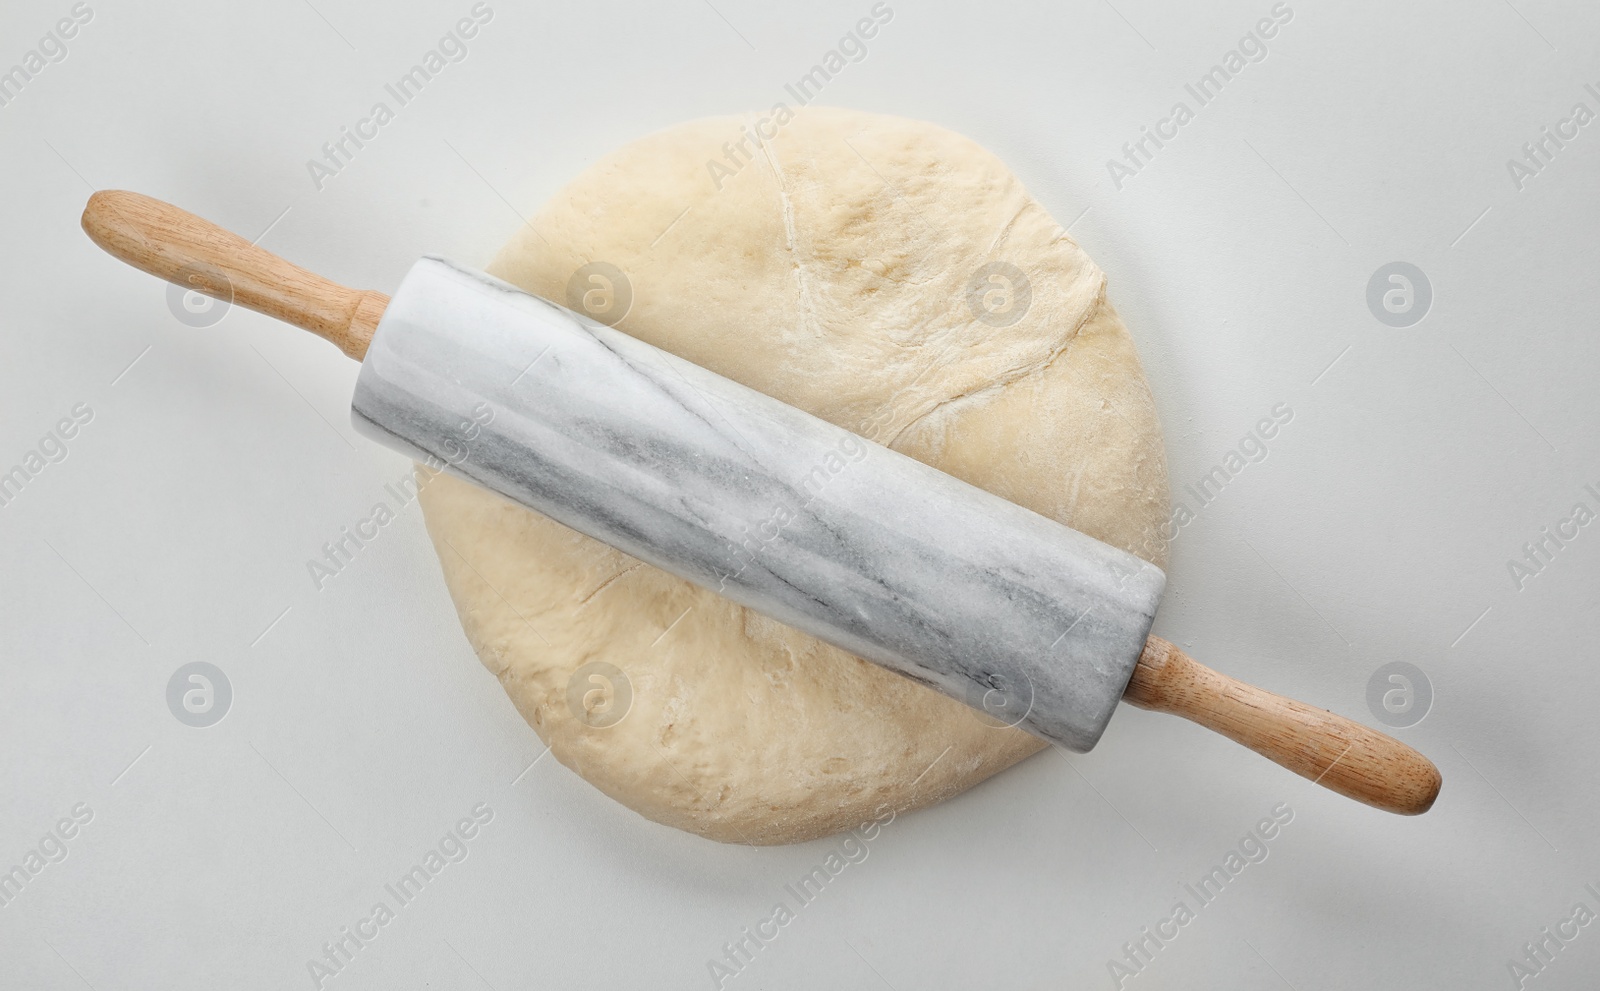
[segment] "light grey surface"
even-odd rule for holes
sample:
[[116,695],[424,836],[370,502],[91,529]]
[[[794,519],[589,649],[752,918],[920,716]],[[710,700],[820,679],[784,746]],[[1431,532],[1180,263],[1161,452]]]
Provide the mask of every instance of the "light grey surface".
[[[1587,95],[1600,73],[1600,9],[1570,1],[1291,3],[1294,19],[1121,190],[1106,169],[1272,6],[1265,2],[891,3],[895,16],[823,92],[824,102],[928,119],[970,135],[1002,157],[1110,275],[1110,295],[1133,330],[1165,427],[1174,496],[1195,514],[1177,539],[1157,631],[1223,671],[1367,720],[1373,675],[1404,660],[1432,682],[1431,712],[1397,734],[1438,761],[1446,783],[1434,811],[1410,821],[1348,803],[1175,718],[1123,711],[1090,756],[1045,752],[951,802],[894,821],[725,988],[1115,988],[1109,966],[1283,802],[1295,817],[1125,988],[1515,988],[1507,964],[1594,896],[1600,873],[1597,723],[1600,535],[1590,524],[1519,588],[1507,565],[1600,487],[1596,250],[1600,134],[1589,124],[1518,190],[1506,163]],[[175,201],[347,284],[389,290],[429,251],[478,265],[576,171],[628,138],[698,115],[770,106],[870,8],[868,2],[502,5],[475,40],[319,191],[305,167],[471,8],[468,3],[91,4],[95,17],[0,115],[1,466],[9,468],[80,402],[95,416],[0,515],[0,863],[15,864],[82,801],[95,816],[0,915],[0,987],[310,988],[305,965],[480,802],[495,814],[454,862],[325,988],[712,987],[706,966],[839,842],[760,850],[716,845],[639,820],[548,757],[464,643],[416,509],[385,489],[410,467],[345,425],[356,367],[324,343],[237,309],[204,330],[181,323],[155,282],[104,257],[76,228],[91,187],[128,187]],[[167,709],[168,680],[193,662],[213,663],[232,683],[231,711],[209,728],[183,723]],[[1370,277],[1395,260],[1427,273],[1432,311],[1412,327],[1391,327],[1367,308]],[[1592,923],[1524,985],[1543,991],[1587,990],[1600,966],[1600,932]],[[306,564],[383,499],[398,517],[318,590]],[[72,5],[21,0],[0,5],[0,66],[16,60]],[[1205,506],[1188,491],[1280,403],[1294,415]]]
[[414,265],[392,298],[363,360],[352,401],[352,424],[367,437],[489,489],[638,558],[979,708],[993,718],[1080,753],[1094,747],[1119,703],[1154,620],[1166,577],[1149,563],[625,334],[488,276],[429,257]]

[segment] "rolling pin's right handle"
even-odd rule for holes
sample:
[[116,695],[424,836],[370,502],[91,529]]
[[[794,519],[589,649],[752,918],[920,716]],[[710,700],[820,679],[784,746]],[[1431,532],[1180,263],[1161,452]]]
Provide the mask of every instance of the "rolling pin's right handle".
[[1345,796],[1403,816],[1421,814],[1431,807],[1442,785],[1439,771],[1426,757],[1400,741],[1334,713],[1233,680],[1194,661],[1170,643],[1152,635],[1147,643],[1123,698],[1135,706],[1180,715],[1232,739],[1288,769]]
[[82,217],[83,229],[97,245],[126,263],[185,288],[246,307],[305,329],[334,343],[347,355],[361,361],[390,298],[381,293],[353,290],[306,271],[224,229],[160,200],[129,191],[103,190],[91,195]]

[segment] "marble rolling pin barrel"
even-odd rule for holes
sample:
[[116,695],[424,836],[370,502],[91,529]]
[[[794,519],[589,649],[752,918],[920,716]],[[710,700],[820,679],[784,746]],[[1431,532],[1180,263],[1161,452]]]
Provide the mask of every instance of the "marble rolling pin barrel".
[[381,443],[447,470],[642,560],[961,700],[1068,749],[1085,752],[1097,743],[1119,701],[1187,717],[1336,792],[1391,812],[1416,815],[1431,807],[1441,784],[1436,766],[1410,747],[1341,716],[1226,678],[1149,633],[1165,582],[1165,574],[1147,562],[629,336],[485,275],[433,257],[417,261],[391,298],[330,283],[174,206],[135,193],[102,190],[88,201],[82,227],[107,252],[151,274],[311,330],[362,362],[351,407],[356,429]]

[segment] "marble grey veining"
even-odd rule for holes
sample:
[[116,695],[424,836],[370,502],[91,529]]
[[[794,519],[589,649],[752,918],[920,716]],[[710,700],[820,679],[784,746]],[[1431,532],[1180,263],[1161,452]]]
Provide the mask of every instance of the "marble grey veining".
[[1095,745],[1120,698],[1148,635],[1166,578],[1157,567],[684,360],[480,273],[429,257],[416,263],[392,299],[363,363],[352,404],[352,420],[362,433],[414,457],[445,462],[450,471],[634,556],[982,709],[995,719],[1081,752]]

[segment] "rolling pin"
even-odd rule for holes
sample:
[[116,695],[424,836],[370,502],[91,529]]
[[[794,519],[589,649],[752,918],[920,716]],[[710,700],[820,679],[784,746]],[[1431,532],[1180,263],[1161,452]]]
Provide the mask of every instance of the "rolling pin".
[[963,701],[1070,751],[1085,752],[1097,743],[1119,702],[1187,717],[1338,793],[1398,814],[1419,814],[1430,808],[1442,783],[1437,767],[1410,746],[1343,717],[1233,680],[1203,666],[1151,631],[1166,575],[1148,562],[595,321],[476,271],[430,256],[415,263],[392,297],[337,286],[170,204],[127,191],[100,191],[90,197],[81,224],[96,245],[142,271],[310,330],[362,363],[352,401],[352,423],[365,437],[456,474],[634,557]]

